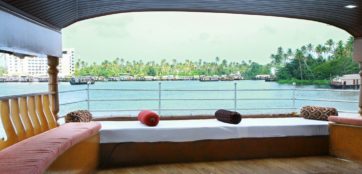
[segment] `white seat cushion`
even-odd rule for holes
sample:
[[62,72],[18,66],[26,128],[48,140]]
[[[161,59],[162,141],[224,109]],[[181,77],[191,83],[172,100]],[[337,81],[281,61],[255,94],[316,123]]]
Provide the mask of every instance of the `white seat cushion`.
[[301,136],[319,136],[328,135],[328,121],[323,121],[309,120],[302,118],[251,118],[247,119],[243,119],[240,124],[236,125],[220,122],[215,119],[191,120],[169,120],[171,121],[161,120],[157,127],[149,127],[142,124],[138,121],[101,121],[102,127],[100,133],[101,139],[101,143],[138,142],[182,142],[202,140],[234,139],[241,138],[253,138],[276,137]]

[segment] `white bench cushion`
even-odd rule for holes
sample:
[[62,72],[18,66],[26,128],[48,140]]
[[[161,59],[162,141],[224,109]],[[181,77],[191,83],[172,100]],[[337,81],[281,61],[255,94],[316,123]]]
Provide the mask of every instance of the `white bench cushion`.
[[215,119],[191,120],[169,120],[171,121],[161,120],[157,127],[149,127],[142,124],[138,121],[101,121],[102,127],[100,133],[101,139],[101,143],[137,142],[182,142],[202,140],[234,139],[241,138],[253,138],[276,137],[301,136],[315,136],[328,135],[328,121],[323,121],[309,120],[302,118],[258,118],[250,119],[243,119],[240,124],[236,125],[220,122]]

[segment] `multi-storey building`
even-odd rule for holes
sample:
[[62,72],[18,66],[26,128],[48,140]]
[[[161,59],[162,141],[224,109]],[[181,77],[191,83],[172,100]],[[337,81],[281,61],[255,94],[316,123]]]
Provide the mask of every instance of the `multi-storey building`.
[[[5,62],[8,76],[43,76],[47,75],[47,71],[48,67],[47,62],[47,58],[43,57],[18,57],[14,55],[6,54],[4,55],[6,64]],[[65,49],[63,52],[63,56],[59,61],[59,67],[58,65],[59,72],[59,76],[63,77],[70,76],[74,74],[74,49]]]
[[62,58],[60,59],[58,68],[59,70],[59,76],[64,76],[62,77],[69,76],[70,76],[74,74],[75,70],[75,62],[74,53],[74,49],[64,49],[62,54]]

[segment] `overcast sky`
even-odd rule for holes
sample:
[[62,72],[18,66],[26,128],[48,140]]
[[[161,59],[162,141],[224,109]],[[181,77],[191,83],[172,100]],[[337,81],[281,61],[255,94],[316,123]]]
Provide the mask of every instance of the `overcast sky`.
[[338,28],[325,24],[311,21],[274,17],[230,14],[210,13],[172,12],[140,12],[136,13],[129,13],[119,14],[96,18],[79,22],[72,25],[62,30],[63,38],[63,48],[75,48],[76,59],[80,58],[88,62],[99,62],[105,59],[112,60],[117,57],[127,60],[141,60],[145,61],[152,60],[159,61],[162,59],[172,60],[173,59],[183,60],[188,59],[195,61],[199,59],[210,61],[214,61],[216,56],[231,61],[252,60],[264,64],[270,62],[270,54],[274,53],[279,46],[286,48],[296,48],[309,43],[315,44],[324,43],[327,39],[341,40],[346,41],[350,35],[346,32]]

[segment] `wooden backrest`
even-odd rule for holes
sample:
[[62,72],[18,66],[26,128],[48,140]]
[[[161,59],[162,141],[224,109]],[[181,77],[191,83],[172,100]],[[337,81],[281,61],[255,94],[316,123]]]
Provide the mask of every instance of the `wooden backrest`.
[[49,93],[43,93],[39,94],[35,94],[12,96],[4,97],[0,97],[0,116],[6,136],[6,138],[0,140],[0,150],[1,150],[15,143],[53,128],[57,127],[57,123],[54,115],[51,110],[52,104],[50,100],[49,101],[50,95]]

